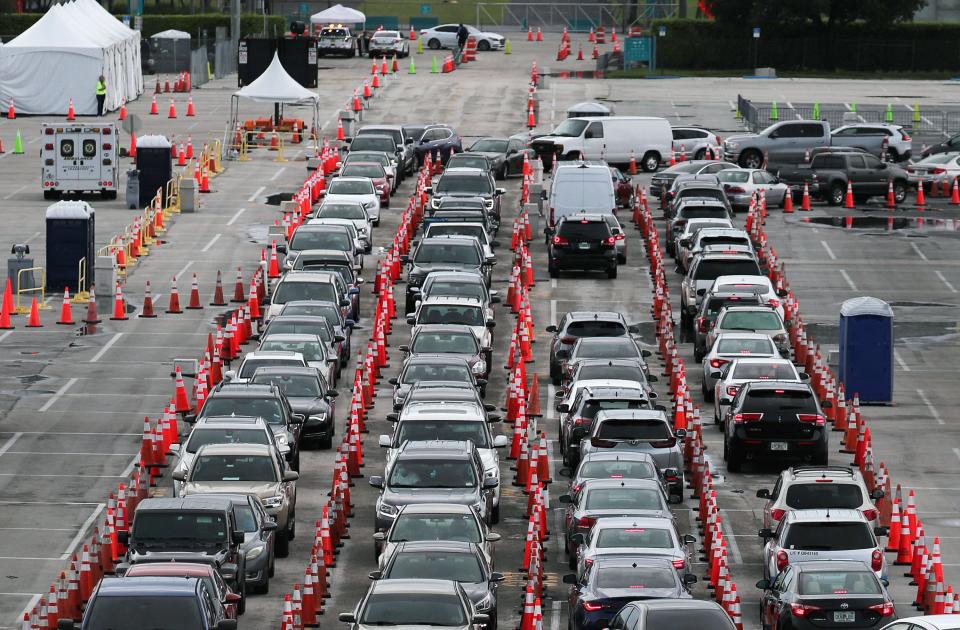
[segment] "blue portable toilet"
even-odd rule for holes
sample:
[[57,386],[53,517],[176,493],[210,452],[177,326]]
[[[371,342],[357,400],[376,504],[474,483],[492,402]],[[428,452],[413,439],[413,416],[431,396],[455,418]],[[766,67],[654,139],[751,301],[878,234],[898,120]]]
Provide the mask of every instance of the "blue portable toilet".
[[839,353],[839,380],[844,386],[847,398],[851,398],[857,393],[861,403],[889,404],[893,402],[893,311],[889,304],[879,299],[871,297],[859,297],[845,301],[840,308],[839,333],[840,342]]

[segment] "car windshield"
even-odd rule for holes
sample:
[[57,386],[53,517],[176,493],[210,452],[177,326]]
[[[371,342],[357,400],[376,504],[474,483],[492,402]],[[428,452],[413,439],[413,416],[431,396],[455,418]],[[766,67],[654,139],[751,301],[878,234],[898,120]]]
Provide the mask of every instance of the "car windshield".
[[[645,589],[670,589],[676,587],[676,571],[670,567],[662,567],[629,566],[625,567],[598,567],[596,581],[596,588],[617,589],[635,589],[641,591]],[[668,623],[666,627],[671,627]]]
[[436,364],[418,363],[408,365],[403,374],[401,382],[405,384],[410,384],[422,381],[443,381],[470,382],[471,378],[469,369],[465,366],[458,365]]
[[476,247],[468,244],[430,243],[423,243],[418,247],[413,262],[420,264],[434,264],[447,263],[479,266],[481,262],[479,253]]
[[488,431],[485,421],[421,421],[405,420],[399,424],[395,438],[394,443],[399,445],[406,441],[450,440],[457,441],[472,441],[479,448],[489,448]]
[[483,152],[506,153],[508,146],[508,140],[488,138],[477,140],[470,148],[469,151]]
[[582,464],[576,476],[583,479],[606,478],[643,479],[649,479],[657,477],[657,472],[653,464],[644,461],[605,460],[601,461],[588,461]]
[[559,236],[565,238],[569,241],[593,241],[605,239],[610,237],[611,233],[609,226],[603,221],[575,220],[573,221],[564,221],[560,227],[558,233]]
[[576,359],[591,358],[636,358],[640,356],[636,346],[631,339],[625,338],[618,340],[594,343],[588,338],[581,342],[577,348],[576,353]]
[[258,368],[264,367],[287,366],[303,366],[302,362],[292,358],[249,358],[245,359],[239,371],[238,376],[244,379],[250,379]]
[[317,377],[304,374],[263,374],[256,377],[253,382],[260,383],[270,383],[279,386],[284,393],[289,397],[305,397],[316,398],[322,395],[320,384]]
[[633,547],[667,549],[674,548],[673,538],[669,529],[642,527],[628,527],[630,528],[617,529],[609,528],[601,530],[597,536],[596,547],[602,548]]
[[450,175],[442,175],[435,188],[435,194],[452,193],[465,193],[481,195],[488,195],[493,193],[493,186],[489,178],[486,174],[480,175],[460,175],[454,174]]
[[[317,214],[317,218],[338,218],[354,220],[367,220],[367,215],[361,204],[333,203],[331,204],[324,204],[319,210]],[[376,168],[382,169],[382,167],[377,166]],[[369,168],[365,166],[362,168]]]
[[479,350],[475,336],[471,333],[454,333],[418,333],[411,347],[411,352],[419,354],[477,354]]
[[311,304],[300,304],[285,306],[281,313],[284,315],[304,315],[324,318],[330,326],[340,326],[340,313],[339,308],[329,301],[323,300],[319,300]]
[[366,151],[381,151],[391,155],[396,151],[396,143],[392,137],[379,135],[357,135],[350,144],[350,152],[361,150]]
[[859,509],[863,502],[862,492],[858,485],[850,483],[838,483],[827,480],[822,481],[818,479],[816,483],[798,484],[791,484],[787,490],[785,501],[788,506],[794,509],[839,509],[844,508]]
[[657,491],[650,489],[623,487],[613,488],[595,488],[588,491],[584,508],[588,510],[660,510],[663,506]]
[[733,258],[729,259],[704,259],[697,267],[696,273],[694,277],[695,281],[703,281],[714,280],[718,277],[724,275],[761,275],[757,262],[753,260],[740,258]]
[[718,172],[716,176],[720,182],[731,183],[747,183],[750,177],[750,172],[733,169],[728,169],[723,171]]
[[284,304],[289,301],[337,301],[336,287],[330,282],[280,282],[271,298],[271,304]]
[[864,595],[877,595],[881,593],[879,584],[874,574],[867,571],[851,571],[833,570],[831,571],[804,571],[800,573],[798,584],[798,593],[804,595],[819,595],[832,594],[845,595],[849,594]]
[[472,297],[481,300],[485,300],[485,293],[483,285],[478,282],[458,282],[436,281],[429,284],[428,292],[430,296],[459,297]]
[[273,461],[270,456],[252,455],[199,455],[195,461],[190,477],[190,482],[277,482],[277,476]]
[[699,609],[680,609],[670,608],[658,610],[654,608],[647,611],[646,622],[650,628],[668,628],[672,630],[723,630],[735,628],[727,614],[721,608]]
[[399,32],[397,31],[378,31],[373,34],[373,39],[396,39],[400,37]]
[[564,336],[575,337],[619,337],[627,334],[627,329],[623,323],[619,321],[613,321],[596,319],[594,320],[574,321],[569,324],[564,332]]
[[476,521],[473,517],[467,514],[401,514],[392,529],[390,538],[390,542],[433,540],[444,540],[477,543],[481,543],[481,534]]
[[282,403],[274,398],[230,397],[215,395],[205,401],[201,414],[206,417],[234,416],[257,417],[264,418],[269,424],[284,424],[284,417]]
[[225,444],[246,443],[267,445],[271,443],[270,438],[262,428],[241,429],[237,428],[210,428],[203,426],[197,426],[191,431],[185,448],[188,453],[194,454],[201,447],[207,444]]
[[646,377],[643,371],[639,366],[623,365],[585,365],[580,368],[574,381],[579,380],[626,380],[646,383]]
[[562,137],[579,137],[587,125],[589,121],[576,118],[564,120],[550,135]]
[[718,327],[727,330],[779,330],[783,328],[782,323],[777,313],[772,310],[749,310],[745,311],[730,311],[723,315]]
[[474,488],[478,483],[472,467],[468,461],[458,460],[398,459],[391,470],[389,485],[393,488]]
[[306,361],[311,362],[321,362],[326,360],[325,345],[317,339],[312,341],[308,340],[298,341],[289,341],[273,339],[266,339],[260,345],[259,350],[264,351],[284,351],[301,353]]
[[468,168],[476,168],[484,170],[487,170],[490,166],[485,156],[473,155],[457,154],[459,155],[452,156],[448,162],[447,168],[457,168],[461,167]]
[[721,339],[717,346],[717,353],[730,355],[735,354],[746,355],[763,354],[770,355],[777,354],[772,342],[769,338],[757,339],[741,339],[734,338],[730,339]]
[[665,422],[657,420],[611,419],[603,422],[598,429],[597,437],[601,439],[614,440],[664,440],[673,438],[669,427]]
[[475,237],[481,243],[487,243],[487,235],[483,226],[479,225],[472,225],[455,222],[437,223],[431,224],[427,234],[428,237],[439,236],[455,236],[459,235]]
[[347,157],[344,162],[344,165],[360,162],[374,162],[378,163],[385,168],[390,165],[390,160],[388,156],[382,152],[376,151],[365,152],[357,151],[352,151]]
[[439,305],[429,304],[421,307],[417,319],[417,324],[461,324],[471,326],[484,326],[483,310],[480,306],[460,305]]
[[333,230],[307,230],[297,229],[294,233],[289,246],[290,251],[300,251],[310,249],[326,249],[340,251],[348,251],[352,249],[353,243],[350,235],[345,228]]
[[[386,175],[382,166],[378,164],[358,164],[354,163],[343,167],[340,176],[347,177],[385,178]],[[352,182],[356,184],[361,182]],[[337,183],[335,179],[333,183]]]
[[[375,192],[372,181],[365,179],[342,179],[336,178],[328,185],[327,192],[330,196],[338,194],[345,195],[361,195],[374,194]],[[359,168],[361,167],[353,166],[349,168]]]
[[479,559],[471,553],[427,552],[408,552],[397,554],[388,571],[384,577],[394,579],[430,579],[451,580],[466,583],[479,583],[484,581],[484,573],[481,567]]
[[787,550],[833,551],[874,548],[876,543],[866,522],[801,522],[790,525],[781,544]]
[[202,618],[199,601],[195,595],[158,596],[144,595],[127,595],[121,596],[99,596],[94,599],[91,608],[84,617],[83,628],[90,630],[142,630],[146,628],[161,630],[176,630],[186,628],[207,628]]
[[[726,209],[722,206],[704,206],[700,205],[692,206],[688,205],[681,208],[678,214],[678,218],[689,219],[720,218],[729,218]],[[716,194],[723,195],[723,191],[716,191]],[[705,195],[697,194],[698,198]]]
[[403,593],[372,594],[367,601],[359,621],[361,625],[384,626],[408,625],[417,626],[464,626],[468,625],[463,606],[458,596],[454,594],[425,593],[411,591]]
[[133,538],[138,543],[156,541],[196,540],[204,542],[225,542],[227,529],[225,515],[213,511],[205,512],[171,511],[157,511],[143,510],[136,513],[133,525]]
[[234,506],[234,512],[238,529],[246,533],[253,533],[258,531],[258,528],[255,516],[252,509],[249,505]]
[[738,362],[733,371],[732,378],[736,379],[753,380],[797,380],[797,376],[795,371],[791,364],[787,363],[760,363],[756,362],[744,363]]

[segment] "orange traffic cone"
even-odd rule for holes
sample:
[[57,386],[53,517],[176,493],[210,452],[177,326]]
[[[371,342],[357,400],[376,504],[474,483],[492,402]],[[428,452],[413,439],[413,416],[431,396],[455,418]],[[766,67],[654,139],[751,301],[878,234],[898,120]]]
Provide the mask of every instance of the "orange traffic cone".
[[632,176],[637,175],[638,171],[634,150],[631,149],[629,167],[629,174]]
[[110,319],[115,321],[120,320],[127,320],[128,318],[125,307],[120,283],[117,281],[115,291],[115,297],[113,314]]
[[171,289],[169,299],[168,308],[165,312],[172,314],[178,314],[182,313],[179,301],[179,296],[177,286],[176,277],[174,276],[171,282]]
[[156,99],[156,98],[155,94],[152,98],[151,104],[149,112],[150,115],[158,115],[158,107]]
[[584,60],[582,46],[578,46],[578,49],[577,60],[580,61]]
[[12,120],[16,118],[14,99],[11,98],[10,102],[8,106],[8,120]]
[[960,186],[958,186],[958,180],[956,177],[953,179],[952,188],[951,198],[950,205],[960,205]]
[[56,323],[60,325],[74,325],[70,303],[69,288],[65,287],[64,296],[62,305],[60,318]]
[[917,193],[916,198],[915,205],[920,206],[925,206],[924,186],[922,178],[919,178],[917,185]]
[[527,39],[528,43],[530,41],[534,41],[534,37],[532,27],[530,27],[529,29],[528,27]]
[[216,306],[225,306],[228,304],[225,300],[223,291],[221,271],[218,268],[216,279],[215,291],[213,300],[209,305]]
[[804,185],[800,211],[811,211],[810,199],[809,186],[805,181]]
[[94,285],[91,285],[89,293],[86,316],[82,321],[87,324],[96,324],[102,321],[99,317],[97,311]]
[[536,40],[537,42],[541,42],[543,41],[543,37],[542,30],[539,26],[536,35]]
[[382,61],[380,69],[380,74],[385,75],[387,74],[388,70],[388,68],[387,59],[385,55],[382,59]]
[[187,413],[191,411],[191,407],[185,386],[183,376],[179,364],[175,368],[175,408],[177,413]]
[[119,111],[119,118],[120,122],[125,120],[127,115],[126,109],[125,98],[121,103],[121,105]]
[[533,129],[536,127],[536,123],[534,111],[532,104],[528,109],[528,117],[527,124],[528,128]]
[[73,103],[71,97],[68,101],[67,121],[75,121],[75,112]]
[[174,99],[171,98],[168,113],[168,119],[176,119],[177,117],[176,109]]
[[896,208],[896,201],[894,193],[893,185],[893,181],[889,179],[888,184],[888,188],[886,198],[886,207],[891,208]]
[[191,291],[188,305],[186,308],[190,310],[198,310],[203,309],[200,298],[197,275],[194,272],[192,279]]
[[144,297],[144,302],[142,310],[138,317],[143,318],[155,318],[156,316],[154,309],[150,281],[147,279]]
[[192,140],[192,134],[188,134],[188,139],[185,148],[185,155],[186,159],[192,159],[194,156],[194,150]]
[[177,166],[186,166],[186,154],[183,142],[179,143],[179,148],[177,152]]
[[131,132],[130,137],[130,142],[128,152],[129,157],[134,158],[136,157],[136,153],[137,143],[136,136],[135,132]]
[[29,318],[26,327],[31,328],[38,327],[42,327],[42,324],[40,320],[39,313],[38,303],[36,297],[33,297],[31,303]]
[[195,116],[195,110],[191,94],[188,98],[187,110],[186,115],[187,117],[191,117]]
[[9,330],[14,328],[11,323],[11,315],[13,308],[13,304],[12,289],[10,280],[8,278],[5,288],[2,300],[2,305],[0,305],[0,330]]
[[279,263],[277,253],[277,245],[275,239],[271,245],[271,251],[268,266],[268,277],[271,279],[279,278],[280,274]]
[[794,212],[794,207],[793,202],[792,193],[788,188],[785,193],[783,207],[783,212],[786,214]]

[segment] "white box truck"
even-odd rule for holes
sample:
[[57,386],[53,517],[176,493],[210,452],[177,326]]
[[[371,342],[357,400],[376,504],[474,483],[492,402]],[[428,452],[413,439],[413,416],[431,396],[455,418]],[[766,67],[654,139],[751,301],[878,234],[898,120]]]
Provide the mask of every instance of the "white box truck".
[[119,168],[117,163],[119,147],[119,132],[113,123],[44,123],[41,128],[41,139],[42,185],[45,199],[57,199],[64,193],[77,192],[99,192],[107,199],[116,199],[119,182]]

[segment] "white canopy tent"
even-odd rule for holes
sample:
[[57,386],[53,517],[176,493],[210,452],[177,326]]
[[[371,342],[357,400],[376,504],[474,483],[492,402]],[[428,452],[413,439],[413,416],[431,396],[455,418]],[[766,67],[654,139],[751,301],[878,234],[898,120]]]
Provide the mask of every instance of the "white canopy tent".
[[189,33],[174,29],[169,29],[150,36],[151,39],[190,39],[191,37]]
[[0,49],[0,103],[7,104],[13,99],[19,112],[26,114],[66,114],[70,98],[78,115],[95,114],[97,109],[95,90],[98,75],[104,75],[107,84],[106,111],[118,108],[123,100],[134,100],[143,90],[140,62],[139,33],[124,26],[92,0],[73,0],[65,4],[53,6],[33,25]]
[[333,6],[311,16],[311,24],[333,24],[356,25],[365,23],[366,19],[365,14],[355,9],[338,4]]
[[231,106],[231,118],[230,129],[235,129],[239,114],[239,99],[243,98],[258,103],[273,103],[275,107],[275,121],[280,119],[282,106],[307,104],[311,106],[313,127],[315,130],[319,111],[319,95],[301,85],[286,72],[276,51],[270,64],[259,77],[233,94]]

